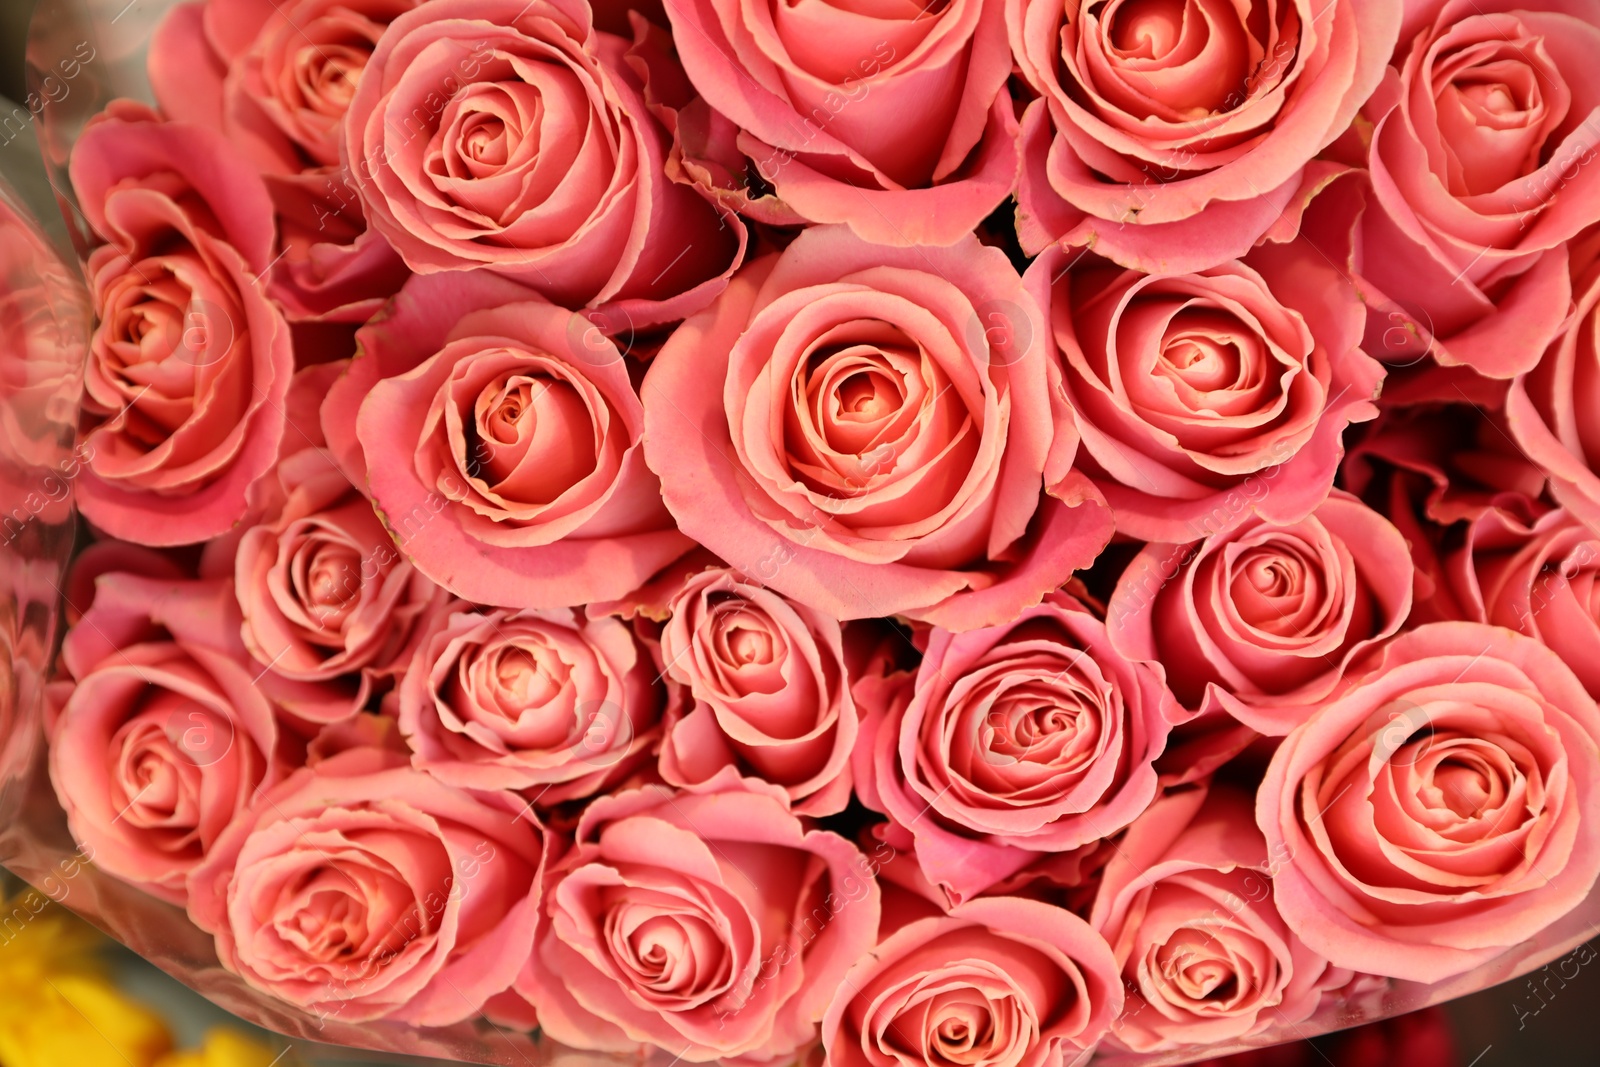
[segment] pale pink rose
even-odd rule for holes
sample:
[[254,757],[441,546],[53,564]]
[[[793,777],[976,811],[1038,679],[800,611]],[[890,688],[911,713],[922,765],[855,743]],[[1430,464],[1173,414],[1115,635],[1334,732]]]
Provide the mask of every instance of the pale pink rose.
[[669,137],[646,105],[646,71],[673,62],[660,53],[664,42],[640,19],[633,41],[594,28],[586,0],[436,0],[396,19],[379,40],[352,99],[345,125],[345,156],[368,218],[416,272],[426,273],[484,268],[518,279],[565,307],[606,307],[609,323],[653,324],[676,320],[705,306],[725,285],[744,250],[745,230],[739,219],[663,173]]
[[867,244],[841,225],[804,230],[784,252],[750,265],[713,307],[679,327],[655,358],[644,383],[647,457],[679,526],[743,574],[840,620],[900,614],[960,630],[1005,619],[1038,600],[1096,557],[1110,535],[1110,517],[1082,476],[1071,469],[1077,442],[1069,411],[1054,410],[1046,385],[1046,342],[1039,313],[1004,254],[971,237],[949,248],[892,248]]
[[1250,509],[1275,522],[1298,522],[1326,498],[1343,452],[1341,436],[1348,424],[1373,419],[1384,368],[1360,349],[1364,310],[1355,289],[1315,250],[1298,241],[1263,244],[1245,261],[1228,262],[1191,274],[1142,274],[1090,258],[1077,263],[1063,248],[1051,248],[1030,266],[1026,282],[1046,313],[1057,366],[1051,387],[1063,391],[1083,441],[1085,470],[1113,508],[1119,533],[1149,541],[1187,543],[1229,526]]
[[1508,378],[1528,370],[1564,322],[1571,300],[1566,242],[1600,218],[1600,177],[1592,165],[1600,138],[1600,84],[1591,59],[1600,47],[1600,7],[1591,0],[1425,0],[1408,6],[1407,33],[1400,42],[1391,72],[1364,109],[1370,132],[1371,203],[1360,218],[1362,252],[1357,261],[1371,303],[1402,308],[1405,314],[1375,317],[1374,330],[1400,325],[1419,334],[1439,364],[1466,366],[1491,377]]
[[1600,872],[1600,839],[1588,822],[1600,803],[1595,784],[1600,763],[1600,712],[1570,668],[1548,647],[1501,627],[1470,623],[1435,623],[1404,633],[1380,649],[1357,684],[1289,735],[1276,751],[1259,790],[1256,815],[1272,854],[1289,860],[1274,875],[1274,897],[1284,920],[1307,945],[1339,967],[1430,983],[1463,973],[1526,941],[1583,902]]
[[980,1064],[996,1067],[1043,1067],[1076,1061],[1100,1040],[1123,1007],[1123,991],[1107,943],[1078,916],[1049,904],[1017,897],[987,897],[969,901],[946,912],[896,884],[885,882],[885,931],[876,947],[851,968],[824,1018],[822,1030],[830,1067],[951,1067]]
[[1343,681],[1345,666],[1400,629],[1411,609],[1414,575],[1407,542],[1393,524],[1355,498],[1336,490],[1304,520],[1279,525],[1251,515],[1197,543],[1146,545],[1122,573],[1107,608],[1107,624],[1113,644],[1124,656],[1162,664],[1173,692],[1186,706],[1208,712],[1222,710],[1264,735],[1286,735]]
[[214,936],[221,963],[255,988],[319,1016],[352,1023],[388,1018],[418,1026],[446,1025],[472,1017],[509,985],[536,941],[549,839],[519,799],[507,792],[457,790],[410,768],[400,754],[359,747],[298,771],[266,793],[261,803],[232,825],[190,879],[189,914],[195,923]]
[[707,791],[677,793],[657,785],[599,798],[582,814],[573,848],[562,861],[548,891],[548,917],[538,949],[516,986],[537,1007],[543,1033],[560,1044],[597,1051],[641,1053],[653,1046],[690,1063],[744,1056],[759,1061],[791,1057],[816,1041],[818,1023],[852,963],[871,950],[877,936],[880,906],[874,866],[854,845],[833,833],[806,829],[777,788],[724,776]]
[[666,676],[686,687],[691,698],[683,710],[669,718],[661,747],[660,770],[667,782],[684,787],[703,782],[727,767],[782,787],[800,814],[825,815],[843,811],[851,795],[850,757],[860,726],[846,676],[841,630],[838,622],[746,579],[734,571],[718,567],[689,574],[669,605],[670,614],[659,641]]
[[449,783],[469,788],[523,789],[533,803],[547,806],[591,795],[618,782],[637,766],[659,739],[665,696],[659,683],[659,666],[629,625],[615,618],[566,608],[541,611],[487,610],[457,603],[430,623],[399,689],[398,720],[417,767]]
[[1351,972],[1332,968],[1287,928],[1272,902],[1272,874],[1289,858],[1269,855],[1265,841],[1253,822],[1250,795],[1225,786],[1182,790],[1160,798],[1120,839],[1103,872],[1089,923],[1107,938],[1128,989],[1128,1007],[1111,1031],[1113,1043],[1137,1052],[1153,1052],[1246,1038],[1275,1026],[1302,1023],[1320,1006],[1323,992],[1346,985]]
[[1600,238],[1593,237],[1573,247],[1576,307],[1563,330],[1545,350],[1536,365],[1513,381],[1505,402],[1505,423],[1521,451],[1549,477],[1551,494],[1583,522],[1600,532],[1600,434],[1589,415],[1600,400]]
[[324,400],[321,418],[330,449],[354,484],[365,486],[400,550],[421,572],[459,596],[481,604],[542,608],[575,606],[625,595],[692,546],[674,527],[642,452],[643,411],[622,352],[590,322],[501,277],[478,272],[416,277],[397,298],[388,314],[359,332],[361,351]]
[[[50,773],[75,839],[92,849],[98,866],[172,903],[184,902],[186,876],[207,856],[229,824],[287,771],[273,705],[257,685],[257,668],[235,650],[217,648],[207,640],[228,622],[225,587],[118,573],[100,575],[93,600],[64,642],[61,661],[75,684],[51,729]],[[140,603],[160,605],[151,614],[129,609]]]
[[1005,85],[1011,71],[1001,0],[959,0],[937,5],[876,6],[867,11],[821,3],[772,3],[765,0],[666,0],[675,43],[689,77],[711,108],[735,126],[734,145],[783,204],[806,222],[847,224],[864,239],[889,245],[952,244],[964,238],[1011,193],[1017,176],[1016,119]]
[[968,899],[1031,863],[1039,852],[1063,852],[1110,835],[1131,823],[1155,798],[1159,778],[1153,765],[1181,711],[1156,667],[1127,660],[1112,647],[1104,623],[1068,596],[1057,594],[1005,624],[962,633],[934,629],[916,679],[914,695],[904,708],[869,709],[861,744],[872,753],[870,781],[859,790],[914,837],[917,860],[930,881],[944,888],[955,902]]
[[288,325],[264,294],[260,276],[271,266],[274,240],[271,209],[262,180],[213,131],[181,123],[161,123],[137,106],[115,107],[87,128],[74,147],[70,174],[87,220],[107,243],[91,252],[87,267],[97,325],[84,381],[85,447],[93,453],[76,487],[78,506],[92,523],[114,536],[143,544],[172,545],[201,541],[226,531],[246,514],[250,487],[271,468],[284,432],[283,403],[294,367]]
[[1052,242],[1088,247],[1123,265],[1153,272],[1199,271],[1245,254],[1285,214],[1297,212],[1330,170],[1312,159],[1343,134],[1383,75],[1400,26],[1400,5],[1389,0],[1301,0],[1271,5],[1238,5],[1216,0],[1090,0],[1063,4],[1058,0],[1006,0],[1006,22],[1019,74],[1038,95],[1022,116],[1018,230],[1024,249],[1034,255]]
[[365,497],[356,491],[322,448],[307,448],[281,459],[276,474],[285,497],[282,507],[242,535],[234,561],[235,592],[243,614],[243,641],[257,661],[285,677],[307,681],[339,681],[352,691],[352,711],[363,706],[377,676],[400,674],[409,659],[419,616],[442,605],[447,596],[402,556]]
[[1444,557],[1440,578],[1448,589],[1419,606],[1418,615],[1425,618],[1461,619],[1507,627],[1537,639],[1555,651],[1583,683],[1591,695],[1600,699],[1600,554],[1600,536],[1562,509],[1548,510],[1530,522],[1512,511],[1494,508],[1467,525],[1460,545]]
[[173,6],[153,35],[147,65],[152,88],[165,115],[222,131],[235,151],[263,174],[278,214],[285,254],[274,265],[268,290],[293,321],[365,322],[410,274],[386,240],[366,226],[357,194],[339,166],[343,116],[373,49],[389,22],[422,0],[205,0]]

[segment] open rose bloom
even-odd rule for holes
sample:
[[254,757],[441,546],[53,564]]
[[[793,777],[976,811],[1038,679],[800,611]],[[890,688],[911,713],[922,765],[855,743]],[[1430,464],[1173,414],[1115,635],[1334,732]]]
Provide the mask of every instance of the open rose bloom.
[[1551,962],[1600,930],[1600,84],[1600,0],[40,0],[28,54],[36,90],[4,125],[1,171],[37,140],[49,183],[0,195],[0,862],[230,1012],[288,1037],[306,1062],[342,1062],[352,1048],[501,1067],[1166,1067],[1297,1040],[1454,999]]

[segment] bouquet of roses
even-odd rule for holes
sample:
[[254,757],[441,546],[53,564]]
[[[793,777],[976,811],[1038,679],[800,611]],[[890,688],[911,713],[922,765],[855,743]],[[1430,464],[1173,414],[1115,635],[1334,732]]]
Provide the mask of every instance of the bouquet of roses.
[[440,1027],[475,1019],[586,1051],[756,1065],[1047,1067],[1100,1054],[1173,1062],[1321,1031],[1505,978],[1582,941],[1600,861],[1600,434],[1583,413],[1600,395],[1599,3],[1594,0],[1256,0],[201,0],[171,6],[148,40],[149,101],[110,99],[74,138],[67,166],[93,309],[73,493],[91,535],[62,589],[67,629],[48,700],[49,780],[92,866],[185,910],[227,971],[262,997],[320,1020]]

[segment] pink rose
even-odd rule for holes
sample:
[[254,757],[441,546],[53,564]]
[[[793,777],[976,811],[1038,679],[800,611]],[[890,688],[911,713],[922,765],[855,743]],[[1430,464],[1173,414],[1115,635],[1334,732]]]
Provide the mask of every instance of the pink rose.
[[[221,600],[192,596],[170,582],[122,574],[103,575],[87,616],[67,637],[61,659],[76,683],[51,732],[50,774],[76,840],[92,849],[98,866],[172,903],[184,903],[186,878],[216,846],[224,829],[285,773],[273,705],[256,685],[257,668],[196,638],[224,621],[212,607]],[[157,589],[171,611],[166,628],[131,625],[137,618],[114,605],[151,596]]]
[[260,179],[216,133],[187,124],[157,122],[135,106],[116,108],[86,129],[74,148],[70,175],[88,221],[109,243],[91,252],[87,268],[97,317],[84,384],[85,446],[93,453],[77,486],[78,505],[91,522],[113,536],[146,544],[171,545],[205,540],[225,531],[246,514],[249,490],[273,465],[284,430],[283,404],[294,366],[288,326],[264,294],[260,277],[271,264],[274,239],[270,204]]
[[845,223],[866,240],[888,245],[953,244],[963,239],[1011,193],[1017,175],[1016,122],[1006,83],[1011,67],[1000,0],[957,0],[941,5],[873,8],[870,13],[832,5],[730,0],[666,0],[685,70],[706,101],[737,128],[735,144],[783,204],[811,223]]
[[475,1016],[489,998],[507,988],[536,940],[548,841],[543,830],[514,795],[504,792],[466,792],[413,770],[395,753],[368,748],[350,750],[295,773],[267,793],[260,804],[231,826],[190,880],[189,917],[214,937],[221,962],[253,987],[321,1017],[352,1023],[385,1018],[420,1026],[445,1025]]
[[504,279],[482,273],[417,277],[398,297],[388,316],[360,331],[361,353],[325,399],[321,415],[330,448],[354,483],[364,485],[400,549],[422,573],[458,595],[482,604],[539,608],[574,606],[624,595],[692,546],[674,527],[642,454],[643,410],[623,356],[592,324]]
[[269,179],[285,252],[272,271],[269,292],[291,322],[364,324],[377,314],[412,274],[403,261],[377,231],[368,228],[353,186],[343,173],[320,168],[289,178]]
[[1400,23],[1399,5],[1385,0],[1302,0],[1272,5],[1235,5],[1216,0],[1092,0],[1064,5],[1057,0],[1006,0],[1006,22],[1019,73],[1039,96],[1022,118],[1018,230],[1024,249],[1034,255],[1052,242],[1087,247],[1123,265],[1151,272],[1198,272],[1243,255],[1287,212],[1296,212],[1331,169],[1311,159],[1343,133],[1383,75]]
[[840,620],[902,614],[960,630],[1004,619],[1033,603],[1099,554],[1110,533],[1110,517],[1071,463],[1077,446],[1069,413],[1051,410],[1040,315],[1004,254],[971,238],[945,249],[869,246],[841,225],[808,228],[782,253],[750,265],[711,309],[682,325],[657,355],[644,382],[647,456],[680,527],[745,575]]
[[778,785],[788,794],[797,812],[810,815],[834,814],[846,808],[851,792],[850,756],[858,734],[858,715],[847,682],[840,626],[835,620],[785,598],[723,567],[688,575],[674,598],[660,640],[666,676],[686,687],[693,698],[683,713],[670,717],[661,749],[661,774],[671,784],[685,786],[702,783],[725,768]]
[[[847,670],[852,697],[862,724],[851,758],[852,789],[862,804],[875,811],[883,811],[883,803],[876,790],[873,743],[877,723],[901,717],[915,694],[915,685],[922,654],[915,637],[903,634],[892,620],[866,620],[847,624],[844,628]],[[906,834],[894,834],[908,848],[913,847]]]
[[537,1007],[543,1032],[557,1042],[582,1049],[636,1053],[652,1045],[689,1062],[746,1056],[755,1061],[791,1057],[817,1039],[817,1024],[853,962],[873,949],[879,922],[879,891],[868,859],[835,833],[806,829],[774,786],[745,786],[725,777],[711,791],[678,794],[657,785],[599,798],[583,812],[573,849],[562,862],[549,891],[549,917],[536,956],[516,985]]
[[1274,878],[1274,897],[1285,922],[1306,944],[1338,966],[1423,983],[1466,972],[1530,938],[1583,901],[1600,873],[1600,839],[1587,822],[1600,804],[1595,784],[1600,763],[1600,712],[1569,667],[1546,646],[1498,626],[1439,622],[1405,633],[1382,648],[1357,684],[1289,735],[1276,751],[1259,790],[1256,814],[1271,854],[1289,857]]
[[1594,530],[1600,531],[1600,435],[1589,416],[1600,394],[1600,245],[1593,239],[1573,249],[1574,263],[1583,264],[1575,282],[1576,309],[1561,332],[1529,371],[1513,380],[1505,402],[1505,423],[1524,456],[1538,465],[1549,478],[1551,493],[1568,509]]
[[[1415,573],[1413,623],[1473,617],[1451,602],[1452,586],[1442,575],[1441,552],[1446,551],[1451,527],[1462,520],[1473,522],[1488,511],[1500,511],[1531,524],[1548,506],[1537,502],[1546,494],[1547,476],[1512,439],[1503,412],[1491,412],[1470,403],[1429,404],[1411,407],[1388,407],[1352,447],[1341,469],[1341,482],[1394,523],[1408,543]],[[1479,378],[1496,386],[1503,396],[1506,385]]]
[[1413,571],[1406,538],[1384,517],[1348,495],[1336,490],[1303,521],[1278,525],[1252,515],[1202,541],[1186,545],[1148,544],[1123,572],[1108,606],[1107,623],[1113,643],[1125,657],[1162,664],[1174,693],[1186,705],[1209,713],[1221,709],[1258,732],[1270,735],[1287,734],[1342,681],[1346,665],[1400,629],[1412,605]]
[[591,795],[625,777],[657,742],[664,701],[657,664],[627,624],[615,618],[565,609],[542,611],[474,610],[471,605],[455,604],[429,625],[399,689],[398,718],[417,767],[446,782],[464,787],[529,790],[532,802],[550,805]]
[[[171,13],[156,38],[163,45],[150,58],[152,83],[164,108],[220,108],[222,126],[266,172],[284,173],[339,165],[343,118],[378,41],[394,18],[420,5],[421,0],[205,0]],[[218,70],[218,64],[198,64],[206,45],[225,68],[221,99],[196,93],[197,66]]]
[[234,562],[235,589],[243,614],[243,639],[254,658],[281,676],[307,681],[342,681],[352,689],[352,711],[364,705],[376,674],[399,674],[410,655],[414,627],[423,613],[442,604],[446,595],[402,557],[366,498],[354,489],[321,448],[308,448],[283,458],[276,474],[287,497],[282,507],[243,535]]
[[1356,292],[1317,251],[1297,242],[1263,245],[1247,261],[1223,263],[1192,274],[1143,274],[1091,260],[1073,265],[1064,249],[1049,249],[1028,269],[1027,284],[1046,312],[1060,373],[1053,380],[1075,415],[1087,457],[1083,466],[1113,508],[1119,533],[1143,540],[1186,544],[1231,525],[1249,508],[1280,524],[1302,520],[1326,497],[1342,454],[1341,434],[1349,423],[1372,419],[1384,369],[1360,349],[1364,313]]
[[1455,618],[1503,626],[1537,639],[1557,653],[1594,697],[1600,696],[1600,536],[1562,509],[1549,510],[1530,523],[1510,511],[1489,510],[1466,527],[1463,543],[1445,558],[1441,573],[1448,592],[1421,606],[1426,617]]
[[125,551],[135,546],[113,546],[109,554],[96,551],[104,541],[79,557],[65,585],[72,600],[67,615],[73,626],[62,646],[61,664],[72,676],[81,677],[95,664],[134,644],[172,640],[186,647],[207,648],[247,667],[254,686],[262,691],[278,712],[279,725],[305,737],[315,733],[319,725],[350,716],[357,710],[351,691],[336,680],[306,680],[284,676],[271,665],[255,663],[242,637],[244,625],[232,575],[196,578],[174,570],[170,559]]
[[1346,985],[1351,972],[1331,968],[1288,929],[1272,904],[1272,873],[1289,858],[1268,855],[1266,844],[1253,822],[1249,795],[1220,786],[1180,791],[1159,799],[1123,836],[1104,869],[1089,922],[1107,938],[1128,988],[1128,1008],[1113,1027],[1113,1042],[1136,1052],[1153,1052],[1235,1040],[1308,1019],[1319,1006],[1323,991]]
[[410,274],[383,237],[367,228],[357,195],[339,166],[344,114],[372,51],[390,21],[422,0],[204,0],[172,7],[152,38],[148,66],[151,87],[167,116],[222,131],[231,146],[264,175],[278,215],[285,251],[272,270],[269,291],[293,321],[365,322]]
[[1528,370],[1563,323],[1570,303],[1566,242],[1600,217],[1600,178],[1591,166],[1600,137],[1600,83],[1593,73],[1592,57],[1600,47],[1600,7],[1588,0],[1426,0],[1412,5],[1392,72],[1364,110],[1373,124],[1370,136],[1371,205],[1362,215],[1360,272],[1368,286],[1389,295],[1410,316],[1374,327],[1400,324],[1430,339],[1433,356],[1441,364],[1466,366],[1491,377],[1508,378]]
[[904,890],[886,888],[885,897],[901,920],[848,973],[822,1024],[830,1067],[875,1067],[886,1064],[924,1067],[982,1064],[988,1067],[1038,1067],[1075,1062],[1103,1036],[1123,1006],[1123,992],[1107,944],[1077,915],[1041,902],[1015,897],[980,898],[943,913],[931,906],[920,907]]
[[566,307],[599,307],[638,326],[671,321],[700,309],[721,290],[744,251],[745,232],[741,221],[663,174],[668,137],[647,106],[643,70],[664,60],[641,18],[634,43],[592,27],[590,5],[582,0],[438,0],[396,19],[378,42],[348,109],[345,152],[367,216],[418,273],[485,268],[516,278]]
[[967,899],[1031,863],[1039,852],[1063,852],[1112,834],[1133,821],[1156,796],[1157,774],[1153,766],[1181,712],[1156,667],[1136,664],[1115,652],[1103,623],[1081,605],[1059,593],[1006,624],[963,633],[932,631],[910,703],[900,712],[894,704],[864,722],[861,746],[872,753],[871,781],[860,790],[863,797],[875,797],[892,822],[912,834],[922,871],[956,901]]
[[62,615],[67,627],[76,626],[85,612],[94,603],[98,579],[104,574],[123,572],[181,585],[195,578],[194,568],[186,561],[180,562],[174,550],[163,551],[112,539],[99,539],[91,542],[75,553],[60,592]]

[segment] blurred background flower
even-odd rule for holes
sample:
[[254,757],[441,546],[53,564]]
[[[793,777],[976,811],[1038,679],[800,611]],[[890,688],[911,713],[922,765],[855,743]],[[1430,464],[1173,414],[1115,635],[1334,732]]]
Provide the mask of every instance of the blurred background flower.
[[133,993],[116,963],[111,942],[98,932],[32,888],[12,892],[9,883],[0,902],[0,1066],[15,1067],[289,1067],[292,1058],[243,1028],[214,1027],[193,1047],[184,1048],[163,1014]]

